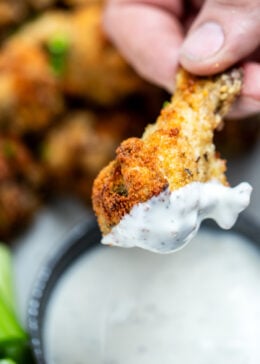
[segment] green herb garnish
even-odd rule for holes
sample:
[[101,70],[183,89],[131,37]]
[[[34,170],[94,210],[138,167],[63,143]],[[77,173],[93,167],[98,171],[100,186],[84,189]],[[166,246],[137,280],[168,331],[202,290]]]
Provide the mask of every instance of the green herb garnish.
[[167,107],[170,103],[169,101],[164,101],[163,104],[163,108]]
[[49,58],[51,66],[54,72],[57,76],[61,76],[64,72],[66,67],[66,62],[69,49],[69,40],[67,35],[63,34],[60,33],[53,36],[51,37],[47,43],[47,49],[49,53]]

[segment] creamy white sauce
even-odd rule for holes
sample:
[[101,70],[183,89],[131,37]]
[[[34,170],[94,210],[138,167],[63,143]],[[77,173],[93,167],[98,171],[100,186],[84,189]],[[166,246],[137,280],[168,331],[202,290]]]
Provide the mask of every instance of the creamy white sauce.
[[135,205],[130,212],[122,218],[118,225],[112,228],[111,232],[103,237],[102,242],[104,244],[125,247],[138,247],[159,253],[170,253],[181,248],[189,242],[196,234],[201,224],[202,220],[209,218],[214,219],[222,229],[229,229],[234,225],[240,212],[244,210],[249,204],[252,188],[248,183],[244,182],[233,188],[227,187],[215,180],[206,183],[194,182],[172,192],[167,189],[146,202]]
[[212,232],[201,229],[199,233],[185,249],[170,255],[157,255],[141,249],[108,248],[104,246],[82,256],[63,276],[57,286],[49,303],[44,328],[44,340],[48,364],[216,364],[260,364],[260,358],[260,255],[259,250],[246,240],[230,232]]

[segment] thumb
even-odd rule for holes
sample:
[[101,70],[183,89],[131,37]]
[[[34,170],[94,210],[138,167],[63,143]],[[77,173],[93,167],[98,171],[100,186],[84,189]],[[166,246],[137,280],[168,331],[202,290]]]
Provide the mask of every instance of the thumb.
[[180,54],[180,61],[184,68],[188,69],[190,72],[201,75],[206,75],[222,71],[244,58],[254,51],[260,45],[260,29],[259,25],[260,13],[260,0],[207,0],[204,5],[192,26],[182,46]]

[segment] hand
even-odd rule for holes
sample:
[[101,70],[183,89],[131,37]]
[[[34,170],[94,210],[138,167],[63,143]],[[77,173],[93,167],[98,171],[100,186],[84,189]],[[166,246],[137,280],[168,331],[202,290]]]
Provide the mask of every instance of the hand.
[[163,87],[172,92],[174,88],[174,78],[179,63],[190,72],[200,75],[208,75],[220,72],[240,61],[244,67],[244,85],[242,95],[236,108],[236,114],[240,116],[253,113],[260,112],[260,22],[260,0],[194,0],[190,1],[172,0],[110,0],[106,7],[104,17],[104,27],[106,32],[141,76]]

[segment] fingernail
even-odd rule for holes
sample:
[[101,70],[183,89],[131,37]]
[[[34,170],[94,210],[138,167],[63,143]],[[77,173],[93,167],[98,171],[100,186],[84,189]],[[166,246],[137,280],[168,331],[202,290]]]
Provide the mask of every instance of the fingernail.
[[192,32],[185,41],[182,47],[181,52],[183,56],[192,60],[196,61],[203,60],[212,56],[218,52],[222,47],[224,43],[224,33],[220,25],[214,22],[207,22],[202,25],[197,29]]

